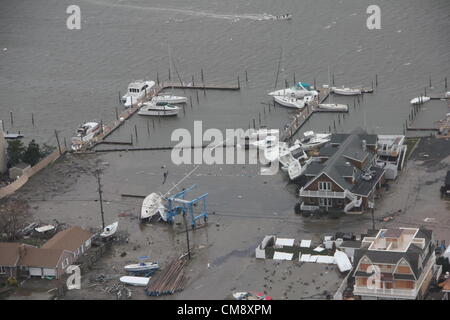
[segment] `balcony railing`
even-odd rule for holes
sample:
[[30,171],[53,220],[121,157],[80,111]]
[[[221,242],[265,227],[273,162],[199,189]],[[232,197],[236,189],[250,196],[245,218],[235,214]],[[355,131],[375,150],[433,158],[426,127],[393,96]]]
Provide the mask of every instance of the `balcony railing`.
[[400,298],[415,299],[417,295],[417,289],[389,289],[383,288],[371,289],[364,286],[356,286],[355,284],[353,294],[356,295],[365,295],[383,297],[396,298]]
[[323,190],[313,191],[305,190],[302,188],[299,193],[300,197],[311,197],[330,198],[342,198],[342,199],[346,197],[346,193],[344,192],[325,191]]

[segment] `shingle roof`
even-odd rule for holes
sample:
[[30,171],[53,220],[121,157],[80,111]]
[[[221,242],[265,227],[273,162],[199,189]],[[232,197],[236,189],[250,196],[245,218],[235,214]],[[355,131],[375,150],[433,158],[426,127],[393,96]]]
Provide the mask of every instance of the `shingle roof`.
[[73,252],[74,251],[81,246],[82,243],[91,238],[93,234],[77,226],[74,226],[58,233],[45,243],[41,248],[48,249],[63,249],[68,250]]
[[8,266],[13,267],[17,265],[17,262],[19,258],[19,248],[21,244],[19,243],[0,243],[0,266]]
[[60,249],[47,249],[41,248],[27,247],[25,251],[25,255],[19,260],[18,265],[22,266],[35,267],[56,267],[64,250]]

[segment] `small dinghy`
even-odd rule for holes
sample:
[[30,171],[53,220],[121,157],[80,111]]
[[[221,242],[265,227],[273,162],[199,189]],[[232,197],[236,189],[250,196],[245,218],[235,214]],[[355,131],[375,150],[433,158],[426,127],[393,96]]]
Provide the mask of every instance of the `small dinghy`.
[[305,104],[305,102],[303,98],[299,98],[286,96],[274,96],[274,101],[279,104],[285,107],[300,109],[304,108]]
[[112,236],[116,233],[118,226],[118,221],[115,222],[105,227],[103,231],[100,235],[101,238],[107,238]]
[[169,104],[182,104],[187,103],[187,97],[170,95],[166,94],[167,95],[158,95],[152,98],[151,101],[154,102],[165,102]]
[[352,88],[348,88],[342,87],[343,88],[332,87],[332,92],[339,95],[344,95],[348,96],[359,95],[362,93],[361,89]]
[[413,98],[410,102],[412,104],[420,104],[430,101],[431,98],[429,97],[424,96],[420,96],[420,97]]
[[147,286],[149,281],[152,278],[150,277],[145,277],[127,276],[122,276],[121,278],[120,276],[120,281],[123,283],[135,286]]
[[348,111],[348,105],[344,104],[336,104],[330,103],[332,104],[319,104],[317,108],[320,110],[338,111],[342,111],[344,112]]

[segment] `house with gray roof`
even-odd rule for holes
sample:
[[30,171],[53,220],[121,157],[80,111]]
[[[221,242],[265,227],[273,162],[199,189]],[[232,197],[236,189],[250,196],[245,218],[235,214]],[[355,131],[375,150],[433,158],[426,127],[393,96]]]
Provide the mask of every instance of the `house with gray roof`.
[[377,151],[377,135],[368,134],[359,127],[349,134],[333,134],[329,143],[320,149],[317,157],[318,161],[310,164],[305,171],[306,183],[300,190],[300,196],[301,210],[306,211],[322,210],[331,212],[362,213],[374,207],[381,185],[384,181],[384,169],[376,165]]
[[367,236],[362,239],[360,248],[355,250],[354,261],[354,267],[351,273],[354,281],[353,294],[362,298],[381,299],[419,299],[424,296],[432,279],[439,276],[439,266],[436,266],[435,247],[432,231],[420,228],[407,228],[389,229],[384,228],[379,230],[375,236]]

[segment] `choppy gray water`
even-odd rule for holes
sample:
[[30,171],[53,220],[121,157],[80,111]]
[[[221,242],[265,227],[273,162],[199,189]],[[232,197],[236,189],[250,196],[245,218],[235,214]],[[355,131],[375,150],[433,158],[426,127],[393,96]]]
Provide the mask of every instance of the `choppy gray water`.
[[[450,45],[448,35],[450,24],[450,2],[446,0],[416,0],[376,1],[381,8],[381,30],[368,30],[366,26],[367,8],[374,1],[358,0],[275,0],[229,0],[154,1],[84,0],[79,1],[45,0],[3,0],[0,5],[0,118],[5,120],[6,130],[24,132],[28,137],[37,136],[39,141],[55,144],[54,129],[68,139],[81,122],[94,119],[113,120],[119,91],[123,93],[131,80],[145,78],[155,79],[157,71],[162,79],[168,76],[168,43],[171,48],[176,67],[184,81],[189,82],[193,74],[199,80],[202,67],[209,83],[235,84],[238,73],[243,82],[244,70],[248,70],[249,82],[239,93],[208,92],[206,98],[200,91],[200,105],[196,103],[195,92],[185,91],[194,99],[194,106],[189,108],[177,118],[157,123],[148,140],[147,119],[136,115],[115,134],[127,140],[137,125],[142,141],[165,145],[173,129],[179,127],[192,128],[192,120],[203,120],[206,127],[228,128],[247,127],[254,118],[258,124],[259,114],[271,126],[281,127],[289,121],[290,111],[279,107],[270,113],[262,103],[271,100],[264,94],[273,88],[281,48],[283,48],[283,71],[280,76],[279,87],[286,79],[292,83],[294,72],[297,80],[324,84],[329,82],[328,69],[335,75],[336,85],[370,85],[378,73],[379,83],[376,93],[364,96],[364,102],[350,113],[338,126],[338,130],[345,131],[364,125],[370,132],[398,133],[411,110],[409,100],[423,92],[431,75],[434,93],[444,93],[444,78],[450,75]],[[427,104],[415,123],[420,126],[431,126],[446,113],[448,108],[446,102],[434,101]],[[66,7],[75,3],[81,7],[81,30],[67,30],[66,25]],[[315,115],[303,129],[326,130],[338,115]],[[274,21],[266,18],[290,12],[293,16],[292,21]],[[353,98],[336,97],[333,101],[353,104]],[[14,129],[10,123],[10,110],[14,116]],[[36,129],[31,126],[32,112],[36,123]]]

